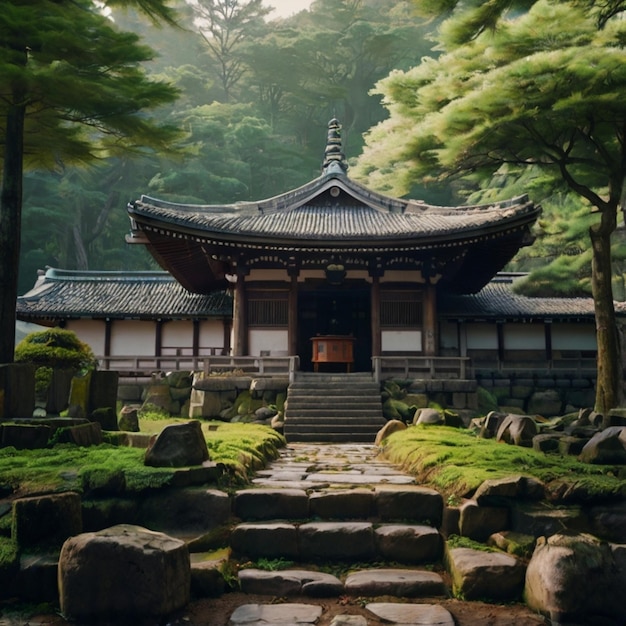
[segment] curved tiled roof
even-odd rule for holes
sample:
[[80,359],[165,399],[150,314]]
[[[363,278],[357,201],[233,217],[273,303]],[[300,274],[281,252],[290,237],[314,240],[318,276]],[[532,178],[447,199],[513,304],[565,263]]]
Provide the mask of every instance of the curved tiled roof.
[[186,319],[197,317],[229,317],[232,313],[232,300],[226,291],[220,291],[205,295],[194,294],[187,291],[166,272],[98,272],[62,270],[51,268],[39,277],[33,289],[17,299],[17,315],[19,320],[84,318]]
[[[249,242],[260,240],[266,244],[278,241],[304,245],[333,242],[346,244],[352,242],[422,246],[436,242],[449,242],[502,229],[522,223],[532,223],[539,211],[525,195],[506,202],[460,207],[439,207],[413,201],[393,199],[374,193],[355,183],[341,173],[333,173],[321,177],[299,189],[267,201],[229,205],[188,205],[165,202],[145,195],[128,207],[134,219],[144,220],[190,234],[223,240],[244,238]],[[339,190],[336,197],[325,193],[333,189]]]
[[332,167],[318,178],[299,188],[267,200],[226,205],[185,205],[143,196],[128,206],[133,228],[129,243],[145,243],[157,262],[190,291],[207,293],[225,284],[225,275],[252,259],[255,267],[262,267],[263,259],[286,259],[296,268],[317,262],[322,269],[330,258],[357,254],[364,264],[373,263],[384,270],[387,258],[393,269],[400,254],[406,269],[433,271],[453,290],[464,293],[476,292],[501,270],[520,248],[531,242],[530,229],[541,210],[524,195],[511,200],[484,205],[453,207],[432,206],[418,201],[393,198],[372,191],[351,180],[340,167]]

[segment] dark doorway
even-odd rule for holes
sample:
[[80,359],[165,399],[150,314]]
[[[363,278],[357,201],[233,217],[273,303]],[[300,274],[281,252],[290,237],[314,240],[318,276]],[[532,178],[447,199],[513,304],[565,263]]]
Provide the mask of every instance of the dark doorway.
[[[354,362],[353,371],[371,371],[371,330],[370,307],[370,289],[368,284],[334,286],[322,283],[314,287],[307,285],[300,288],[298,296],[298,353],[300,357],[300,369],[306,371],[311,371],[313,367],[311,362],[312,352],[311,338],[320,335],[350,335],[354,337]],[[346,371],[345,364],[328,364],[323,365],[325,371]]]

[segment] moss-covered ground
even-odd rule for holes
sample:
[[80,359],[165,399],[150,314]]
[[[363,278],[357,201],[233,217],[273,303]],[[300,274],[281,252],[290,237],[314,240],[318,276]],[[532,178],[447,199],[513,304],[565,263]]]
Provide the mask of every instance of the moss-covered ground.
[[477,437],[472,431],[442,426],[412,426],[407,429],[393,434],[384,441],[384,457],[418,478],[421,484],[435,488],[451,499],[470,496],[484,480],[516,475],[532,476],[547,484],[549,491],[558,492],[573,488],[591,498],[626,496],[626,466],[589,465],[579,462],[575,457],[550,454]]
[[[174,471],[168,468],[157,468],[145,466],[143,461],[146,450],[107,443],[97,446],[81,447],[70,444],[58,444],[49,448],[33,450],[18,450],[12,447],[0,448],[0,490],[6,494],[16,494],[23,496],[33,493],[67,491],[83,492],[83,481],[99,473],[103,481],[107,476],[123,472],[127,491],[140,491],[145,488],[157,488],[168,484]],[[284,439],[273,429],[255,424],[235,424],[219,422],[202,422],[203,429],[212,461],[224,464],[228,469],[227,478],[236,483],[244,482],[251,472],[277,456],[280,448],[284,446]],[[157,433],[169,424],[184,420],[142,419],[140,423],[141,433]]]

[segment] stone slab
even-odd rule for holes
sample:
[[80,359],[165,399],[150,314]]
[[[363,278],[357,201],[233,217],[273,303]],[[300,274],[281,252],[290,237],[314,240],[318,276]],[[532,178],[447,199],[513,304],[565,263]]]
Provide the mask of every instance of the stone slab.
[[366,609],[384,621],[392,623],[393,625],[428,626],[454,626],[455,624],[453,617],[445,608],[439,605],[400,603],[371,603],[366,605]]
[[316,472],[307,475],[306,481],[325,481],[334,484],[358,484],[363,485],[384,483],[401,485],[414,484],[415,481],[413,477],[403,474],[392,476],[377,476],[368,474],[343,472]]
[[308,497],[304,489],[286,489],[259,488],[236,491],[233,502],[233,510],[236,517],[249,520],[255,519],[259,520],[282,519],[300,519],[308,517],[309,512]]
[[314,624],[322,614],[322,607],[313,605],[298,603],[286,603],[273,605],[257,604],[249,604],[238,607],[232,614],[229,621],[229,626],[264,626],[273,625],[296,626],[300,624]]
[[343,585],[347,594],[357,596],[374,597],[386,595],[401,597],[429,597],[445,595],[446,589],[442,577],[434,572],[418,570],[400,569],[367,569],[350,574]]
[[423,525],[391,524],[386,524],[375,529],[375,538],[378,554],[386,560],[409,564],[439,561],[442,554],[442,540],[438,530],[432,527]]
[[315,571],[291,569],[276,571],[269,571],[249,568],[241,570],[238,575],[242,593],[268,595],[279,597],[302,595],[313,597],[338,597],[343,591],[343,585],[339,579],[330,574]]
[[298,540],[296,526],[286,523],[246,523],[236,526],[232,531],[230,539],[232,550],[237,554],[257,558],[262,557],[277,558],[281,557],[288,558],[298,558]]
[[301,525],[298,529],[298,538],[301,558],[314,560],[319,559],[347,560],[354,559],[368,560],[374,557],[375,551],[373,525],[368,522],[314,522]]
[[364,616],[356,615],[338,615],[333,618],[329,626],[367,626],[367,621]]
[[373,506],[373,496],[371,490],[364,488],[356,488],[354,489],[348,489],[328,490],[312,493],[309,497],[309,508],[311,516],[326,519],[354,519],[358,518],[365,519],[369,518],[371,514]]
[[443,499],[440,493],[435,490],[415,485],[399,486],[395,485],[376,486],[374,499],[379,517],[383,520],[412,520],[422,522],[428,521],[431,525],[437,526],[441,523],[443,512]]

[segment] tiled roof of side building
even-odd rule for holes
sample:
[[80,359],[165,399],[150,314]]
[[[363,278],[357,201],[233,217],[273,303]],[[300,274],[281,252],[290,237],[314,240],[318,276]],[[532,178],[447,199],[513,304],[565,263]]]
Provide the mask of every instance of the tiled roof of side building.
[[[500,273],[476,295],[460,295],[444,294],[439,301],[439,315],[448,319],[507,319],[511,320],[550,319],[574,319],[587,318],[592,321],[594,317],[594,304],[591,297],[530,297],[517,294],[513,291],[513,282],[523,274]],[[615,302],[615,309],[618,316],[626,316],[626,302]]]
[[[86,272],[49,268],[37,281],[33,289],[17,299],[17,318],[29,322],[38,319],[89,318],[188,319],[198,317],[228,317],[232,315],[232,299],[226,290],[205,295],[195,294],[186,290],[168,274],[160,271],[140,272]],[[520,320],[541,319],[594,319],[594,310],[592,298],[535,298],[515,294],[512,289],[513,282],[520,275],[501,274],[475,295],[461,295],[441,294],[438,306],[439,317],[443,319],[493,320],[498,319]],[[626,316],[626,302],[616,302],[616,311],[619,316]]]
[[48,268],[46,272],[42,272],[33,288],[17,299],[17,317],[21,320],[72,318],[120,318],[153,319],[157,317],[168,319],[186,319],[198,317],[230,317],[232,313],[232,299],[225,290],[204,295],[190,293],[166,272],[158,271],[127,272],[79,271]]

